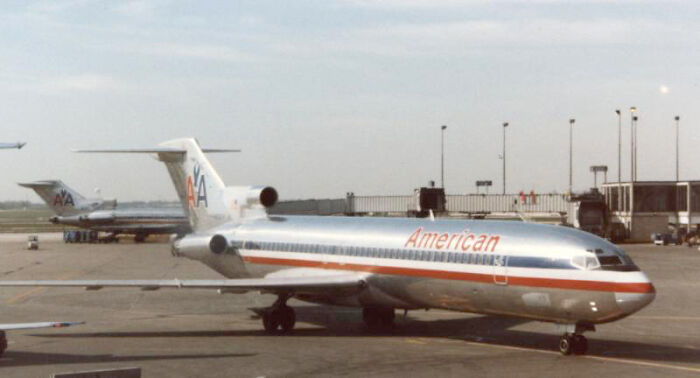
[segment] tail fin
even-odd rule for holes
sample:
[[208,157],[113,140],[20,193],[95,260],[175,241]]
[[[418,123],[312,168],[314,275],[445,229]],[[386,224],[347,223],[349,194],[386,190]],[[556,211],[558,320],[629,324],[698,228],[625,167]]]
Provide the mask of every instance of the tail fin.
[[124,153],[149,153],[156,154],[157,159],[165,163],[180,200],[190,221],[193,230],[202,230],[214,227],[230,220],[232,215],[228,210],[225,203],[225,185],[204,154],[210,152],[239,152],[239,150],[217,149],[202,149],[195,138],[180,138],[161,143],[158,148],[140,149],[81,150],[75,152]]
[[[196,139],[190,138],[170,140],[159,145],[184,151],[184,154],[178,154],[178,158],[174,158],[177,154],[165,152],[158,153],[158,159],[165,163],[181,202],[189,218],[190,223],[194,230],[200,230],[210,228],[226,222],[230,219],[229,213],[225,205],[224,198],[225,185],[216,171],[211,165]],[[212,152],[226,152],[230,150],[208,150]]]
[[90,210],[91,205],[90,201],[80,194],[69,187],[59,180],[45,180],[28,183],[19,183],[20,186],[33,189],[57,215],[74,215],[85,211]]

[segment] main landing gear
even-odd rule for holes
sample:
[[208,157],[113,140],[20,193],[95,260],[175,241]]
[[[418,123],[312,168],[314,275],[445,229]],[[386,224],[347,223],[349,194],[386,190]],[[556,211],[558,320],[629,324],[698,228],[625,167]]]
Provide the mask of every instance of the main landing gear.
[[577,324],[575,325],[563,325],[564,329],[564,333],[561,337],[559,343],[559,350],[564,355],[569,355],[573,354],[578,355],[582,355],[586,353],[588,348],[588,342],[586,338],[583,334],[586,331],[595,331],[595,327],[591,324]]
[[262,313],[262,320],[265,331],[269,334],[283,334],[288,333],[293,330],[296,321],[294,309],[286,305],[286,301],[291,297],[286,295],[281,295],[276,302]]
[[7,348],[8,344],[5,331],[0,331],[0,356],[2,356]]
[[368,328],[375,331],[385,329],[390,329],[394,324],[395,313],[394,312],[394,308],[368,307],[365,307],[363,310],[363,320]]

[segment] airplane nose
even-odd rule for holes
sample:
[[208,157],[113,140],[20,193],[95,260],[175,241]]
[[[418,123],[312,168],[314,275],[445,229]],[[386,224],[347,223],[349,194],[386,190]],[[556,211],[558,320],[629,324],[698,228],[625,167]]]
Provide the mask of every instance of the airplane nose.
[[617,305],[623,313],[628,315],[640,310],[652,302],[656,296],[656,292],[654,287],[650,280],[642,273],[644,277],[638,284],[634,284],[635,289],[634,292],[624,291],[626,292],[616,292],[615,295]]

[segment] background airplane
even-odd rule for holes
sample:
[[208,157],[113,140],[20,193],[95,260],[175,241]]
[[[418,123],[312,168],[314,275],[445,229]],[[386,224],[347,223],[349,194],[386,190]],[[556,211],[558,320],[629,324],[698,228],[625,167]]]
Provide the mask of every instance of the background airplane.
[[0,143],[0,149],[14,149],[12,148],[21,149],[26,143],[24,142],[20,142],[16,143]]
[[117,201],[98,198],[87,198],[69,187],[59,180],[45,180],[27,183],[19,183],[18,185],[34,190],[53,211],[56,215],[49,219],[53,223],[110,233],[112,238],[119,234],[134,234],[136,241],[143,241],[149,234],[178,234],[183,235],[191,230],[187,219],[182,210],[178,209],[169,210],[148,208],[142,209],[117,209]]
[[555,323],[562,334],[558,348],[564,354],[581,354],[587,351],[587,341],[582,333],[596,329],[594,325],[624,318],[649,304],[655,298],[655,290],[648,278],[620,248],[594,235],[566,227],[502,221],[300,216],[269,216],[265,211],[277,201],[277,193],[272,187],[252,186],[226,187],[203,153],[224,151],[201,149],[195,139],[177,139],[152,149],[96,150],[82,152],[142,153],[155,154],[167,167],[194,232],[174,242],[172,253],[199,261],[228,278],[217,280],[132,280],[0,281],[0,286],[74,286],[98,289],[105,287],[139,287],[147,291],[163,287],[217,289],[224,294],[256,290],[277,295],[277,301],[262,312],[263,327],[270,333],[287,333],[295,326],[295,312],[286,302],[293,297],[310,302],[362,307],[364,320],[370,328],[393,326],[395,309],[441,309],[516,317]]
[[38,322],[34,323],[18,323],[0,324],[0,357],[4,353],[7,348],[8,344],[5,331],[10,330],[34,329],[43,328],[54,328],[67,327],[75,325],[84,324],[84,322]]

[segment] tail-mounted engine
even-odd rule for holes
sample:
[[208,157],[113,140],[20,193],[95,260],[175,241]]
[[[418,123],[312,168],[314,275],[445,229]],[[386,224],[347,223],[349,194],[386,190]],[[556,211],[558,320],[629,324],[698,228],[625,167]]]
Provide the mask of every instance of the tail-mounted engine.
[[276,204],[278,199],[277,191],[273,187],[253,186],[236,186],[234,187],[227,187],[224,192],[224,197],[227,209],[234,219],[245,217],[263,217],[267,215],[266,210]]
[[237,255],[237,248],[241,247],[240,243],[233,240],[233,233],[228,232],[219,234],[209,235],[189,235],[176,240],[172,244],[172,251],[175,256],[184,256],[195,259],[199,259],[211,254],[217,255],[221,255],[225,253]]

